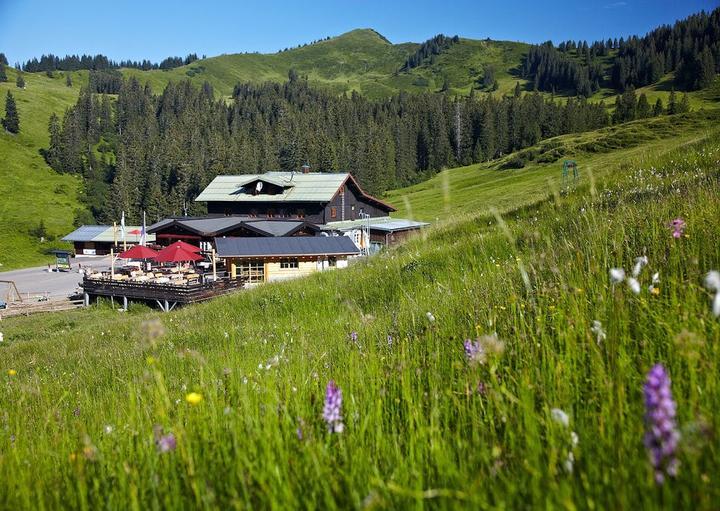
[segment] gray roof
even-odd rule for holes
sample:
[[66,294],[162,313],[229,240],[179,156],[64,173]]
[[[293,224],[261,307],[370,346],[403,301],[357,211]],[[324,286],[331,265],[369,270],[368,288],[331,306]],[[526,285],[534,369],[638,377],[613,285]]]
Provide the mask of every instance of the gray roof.
[[[307,222],[303,221],[261,220],[252,221],[246,222],[247,225],[268,233],[274,236],[285,236],[301,227],[301,226]],[[312,224],[306,224],[313,227],[316,231],[320,230]]]
[[[227,175],[217,176],[203,191],[195,201],[250,202],[329,202],[334,196],[348,177],[349,173],[313,173],[267,172],[263,174],[239,175]],[[274,195],[246,193],[242,186],[259,179],[285,188],[283,192]]]
[[255,257],[290,257],[344,255],[354,255],[359,254],[359,250],[351,239],[346,236],[303,236],[299,237],[247,238],[245,237],[215,238],[218,257],[225,257],[250,258]]
[[[113,242],[117,240],[118,243],[122,241],[121,230],[120,226],[115,227],[106,225],[84,225],[62,238],[63,241],[78,242]],[[130,234],[130,231],[141,230],[141,226],[125,226],[125,242],[135,244],[140,242],[140,234]],[[148,233],[146,239],[149,242],[155,241],[155,236]]]
[[[371,230],[390,232],[395,232],[419,229],[430,225],[426,222],[422,222],[399,218],[385,217],[369,218],[369,226]],[[345,231],[360,228],[368,225],[368,220],[360,220],[333,222],[325,224],[322,228],[325,230],[332,230]]]
[[240,227],[245,227],[262,235],[273,236],[285,236],[306,225],[312,227],[315,231],[319,229],[303,220],[269,220],[243,216],[233,216],[223,217],[185,218],[165,219],[149,227],[148,231],[156,233],[174,224],[202,236],[213,237]]

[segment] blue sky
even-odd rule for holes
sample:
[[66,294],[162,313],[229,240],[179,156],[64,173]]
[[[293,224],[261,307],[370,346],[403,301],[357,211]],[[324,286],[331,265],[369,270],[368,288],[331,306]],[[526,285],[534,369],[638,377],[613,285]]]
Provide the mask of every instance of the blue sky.
[[0,0],[0,51],[5,52],[11,63],[42,54],[102,53],[115,60],[148,58],[156,62],[169,55],[185,55],[191,52],[209,55],[248,51],[271,52],[328,36],[338,35],[355,28],[374,28],[393,42],[422,41],[438,33],[468,37],[539,42],[547,40],[585,39],[590,40],[644,33],[660,24],[669,23],[703,9],[710,11],[718,5],[717,0],[611,0],[597,1],[585,0],[546,2],[527,0],[503,1],[463,0],[457,1],[393,0],[249,1],[120,0],[115,2],[79,0]]

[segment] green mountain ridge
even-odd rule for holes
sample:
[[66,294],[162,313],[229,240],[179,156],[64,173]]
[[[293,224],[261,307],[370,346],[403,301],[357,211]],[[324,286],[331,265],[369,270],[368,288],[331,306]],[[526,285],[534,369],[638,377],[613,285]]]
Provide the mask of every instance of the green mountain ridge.
[[254,53],[221,55],[200,60],[169,70],[144,71],[128,68],[121,70],[125,76],[134,76],[144,81],[148,81],[156,92],[164,87],[170,80],[189,79],[200,86],[206,80],[222,95],[230,95],[235,84],[241,82],[284,81],[291,69],[308,78],[312,85],[326,87],[338,92],[357,91],[370,98],[384,97],[402,90],[413,92],[431,92],[439,90],[447,77],[456,92],[469,92],[470,88],[482,76],[484,65],[496,66],[501,90],[508,93],[514,85],[511,72],[520,65],[520,58],[530,45],[505,41],[495,41],[464,39],[438,56],[435,63],[424,65],[406,72],[399,72],[405,60],[421,45],[413,42],[393,44],[373,29],[356,29],[331,39],[275,53],[265,54]]

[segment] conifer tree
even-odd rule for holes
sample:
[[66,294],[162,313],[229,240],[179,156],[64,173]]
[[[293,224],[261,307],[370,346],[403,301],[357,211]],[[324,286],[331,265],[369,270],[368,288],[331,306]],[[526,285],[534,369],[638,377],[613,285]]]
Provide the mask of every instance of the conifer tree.
[[0,53],[0,65],[4,65],[5,66],[9,65],[9,63],[5,54],[1,52]]
[[651,113],[651,108],[646,96],[645,93],[641,93],[638,100],[636,111],[636,117],[639,119],[650,117]]
[[73,83],[72,82],[72,78],[70,73],[66,73],[66,86],[68,87],[72,87]]
[[686,113],[690,111],[689,95],[686,93],[684,94],[683,94],[682,98],[677,108],[678,113]]
[[26,84],[22,73],[18,72],[16,80],[16,86],[19,88],[24,89]]
[[698,67],[697,88],[699,89],[711,86],[716,76],[715,69],[715,63],[712,55],[708,47],[705,48],[699,58]]
[[659,116],[663,114],[664,110],[663,104],[661,98],[658,98],[653,108],[653,116]]
[[9,132],[15,134],[19,133],[19,117],[15,100],[9,90],[7,93],[5,107],[5,117],[2,121],[4,128]]
[[7,82],[8,80],[8,78],[5,69],[5,65],[1,63],[0,64],[0,82]]

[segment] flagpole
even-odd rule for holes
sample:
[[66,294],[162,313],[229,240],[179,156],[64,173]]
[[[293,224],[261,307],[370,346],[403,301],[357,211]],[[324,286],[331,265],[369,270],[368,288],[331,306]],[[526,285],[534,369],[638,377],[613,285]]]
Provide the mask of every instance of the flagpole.
[[125,215],[124,211],[122,211],[121,222],[121,235],[123,243],[123,251],[127,250],[126,236],[125,229]]

